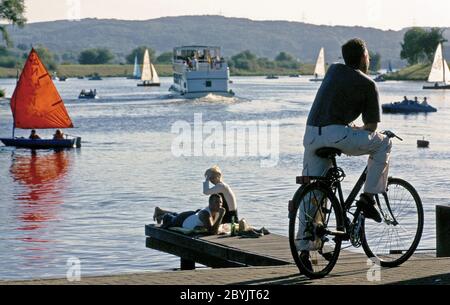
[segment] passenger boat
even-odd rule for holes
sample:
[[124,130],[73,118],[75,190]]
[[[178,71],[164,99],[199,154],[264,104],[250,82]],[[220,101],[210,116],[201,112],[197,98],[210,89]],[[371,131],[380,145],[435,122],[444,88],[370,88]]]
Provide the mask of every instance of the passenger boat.
[[173,66],[174,82],[169,90],[175,94],[185,98],[200,98],[212,94],[226,97],[230,97],[234,96],[234,92],[228,89],[229,79],[229,68],[226,62],[221,55],[221,51],[220,47],[214,46],[184,46],[174,48]]
[[13,130],[11,138],[1,138],[0,141],[7,146],[12,146],[36,149],[43,148],[69,148],[81,146],[81,138],[77,137],[54,140],[50,139],[32,139],[15,137],[15,129],[51,129],[74,128],[73,124],[65,107],[64,103],[52,81],[52,77],[48,72],[42,63],[36,51],[32,49],[25,64],[13,94],[11,98],[10,105],[13,117]]

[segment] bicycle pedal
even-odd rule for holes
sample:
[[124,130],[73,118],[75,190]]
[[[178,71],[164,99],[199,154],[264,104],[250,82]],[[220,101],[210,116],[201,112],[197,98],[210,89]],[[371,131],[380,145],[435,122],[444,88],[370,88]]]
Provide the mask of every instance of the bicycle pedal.
[[338,236],[344,236],[348,233],[341,231],[329,231],[327,232],[329,235]]

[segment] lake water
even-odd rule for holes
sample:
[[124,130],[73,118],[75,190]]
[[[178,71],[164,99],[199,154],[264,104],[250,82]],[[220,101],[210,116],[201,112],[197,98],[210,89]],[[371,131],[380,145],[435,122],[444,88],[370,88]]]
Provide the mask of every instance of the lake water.
[[[295,177],[300,173],[303,150],[301,143],[307,114],[319,85],[308,81],[308,77],[267,80],[261,77],[243,78],[234,77],[231,87],[238,97],[230,99],[214,97],[197,100],[184,100],[169,97],[168,89],[172,80],[164,77],[160,88],[136,87],[136,81],[116,78],[94,81],[70,79],[66,82],[55,82],[76,128],[65,132],[83,137],[82,148],[57,153],[44,150],[32,154],[29,150],[0,147],[0,279],[17,279],[66,276],[68,257],[80,258],[82,275],[170,270],[179,266],[179,258],[145,248],[144,224],[152,223],[152,216],[155,205],[178,211],[206,207],[207,197],[202,194],[203,172],[212,165],[218,164],[224,172],[224,180],[231,185],[237,196],[240,217],[245,217],[250,224],[258,227],[265,226],[272,232],[287,235],[287,204],[296,190]],[[404,142],[394,141],[390,175],[404,178],[415,186],[423,200],[425,212],[425,226],[420,248],[435,248],[435,204],[450,203],[450,91],[423,91],[421,82],[387,82],[379,84],[382,103],[401,100],[406,93],[410,97],[428,95],[430,103],[438,108],[438,112],[427,115],[383,115],[381,129],[391,129],[404,138]],[[214,121],[225,127],[227,123],[242,125],[250,123],[279,125],[279,161],[274,167],[262,167],[263,156],[178,156],[172,145],[179,135],[171,131],[180,121],[193,126],[195,114],[201,114],[203,123]],[[351,188],[365,165],[366,157],[342,157],[338,161],[348,175],[343,187],[347,190]],[[9,106],[6,101],[0,101],[0,137],[10,137],[12,120]],[[81,89],[97,89],[100,99],[92,101],[78,101],[77,97]],[[0,80],[0,88],[5,88],[8,97],[13,93],[15,80]],[[418,149],[415,142],[425,136],[431,143],[429,149]],[[39,130],[41,136],[51,136],[54,130]],[[29,131],[17,129],[16,136],[28,136]],[[197,145],[203,138],[194,137]]]

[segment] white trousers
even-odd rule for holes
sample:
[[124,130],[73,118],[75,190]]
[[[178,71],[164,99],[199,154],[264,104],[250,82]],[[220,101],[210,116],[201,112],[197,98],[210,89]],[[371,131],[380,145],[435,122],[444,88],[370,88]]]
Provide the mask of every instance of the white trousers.
[[[374,194],[385,192],[387,186],[389,163],[389,158],[392,145],[391,140],[387,137],[379,133],[356,129],[343,125],[331,125],[326,127],[322,127],[320,133],[318,127],[308,126],[306,128],[303,144],[305,148],[303,164],[303,176],[324,176],[331,165],[331,160],[318,157],[315,153],[317,149],[325,147],[332,147],[341,150],[344,154],[352,156],[369,155],[367,176],[364,187],[364,192]],[[299,228],[297,232],[297,250],[317,250],[321,248],[322,244],[320,239],[313,236],[308,239],[309,231],[308,226],[318,224],[324,216],[319,213],[317,201],[321,202],[322,198],[321,194],[314,194],[318,196],[313,201],[309,198],[305,198],[305,202],[301,203],[303,206],[299,214]]]
[[339,149],[345,154],[351,156],[369,155],[367,176],[364,188],[364,192],[372,194],[376,194],[385,192],[387,184],[389,165],[389,160],[392,144],[391,140],[388,137],[377,132],[370,132],[365,130],[355,129],[351,127],[343,125],[331,125],[321,128],[321,135],[318,127],[308,126],[306,128],[303,144],[305,148],[303,163],[303,176],[323,176],[331,166],[330,160],[318,157],[315,153],[317,149],[325,147],[331,147]]

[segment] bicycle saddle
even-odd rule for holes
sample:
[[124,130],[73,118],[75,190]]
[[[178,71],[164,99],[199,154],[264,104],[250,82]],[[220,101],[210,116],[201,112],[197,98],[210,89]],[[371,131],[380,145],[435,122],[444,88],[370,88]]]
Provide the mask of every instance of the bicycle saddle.
[[316,155],[321,158],[325,158],[328,159],[333,157],[340,156],[342,153],[342,151],[336,148],[326,147],[315,150],[317,151],[316,152]]

